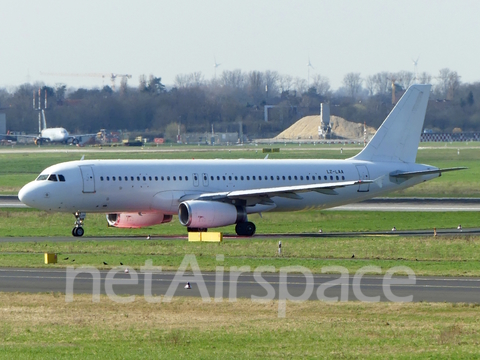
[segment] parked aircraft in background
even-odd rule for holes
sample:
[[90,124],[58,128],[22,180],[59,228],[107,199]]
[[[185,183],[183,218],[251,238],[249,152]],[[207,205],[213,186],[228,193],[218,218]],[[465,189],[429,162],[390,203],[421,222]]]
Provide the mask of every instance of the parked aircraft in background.
[[41,145],[45,143],[52,143],[75,144],[73,145],[79,144],[82,137],[92,137],[97,135],[94,134],[70,135],[67,130],[61,127],[53,128],[48,128],[46,123],[45,114],[44,110],[42,108],[41,113],[41,117],[40,132],[38,135],[23,135],[1,134],[7,136],[11,136],[27,138],[34,139],[34,143],[37,145]]
[[87,212],[106,213],[108,224],[117,227],[141,227],[170,222],[173,216],[178,214],[180,223],[191,231],[195,231],[236,224],[235,230],[238,235],[251,236],[255,233],[255,226],[247,217],[251,214],[265,212],[285,212],[308,209],[324,209],[359,201],[411,186],[441,176],[442,172],[463,169],[459,168],[440,169],[432,166],[415,163],[421,133],[430,92],[431,85],[413,85],[408,89],[365,148],[354,157],[344,160],[97,160],[72,161],[54,165],[41,172],[37,179],[24,186],[18,194],[19,199],[28,206],[54,212],[72,212],[76,218],[75,226],[72,231],[73,236],[82,236],[85,216]]

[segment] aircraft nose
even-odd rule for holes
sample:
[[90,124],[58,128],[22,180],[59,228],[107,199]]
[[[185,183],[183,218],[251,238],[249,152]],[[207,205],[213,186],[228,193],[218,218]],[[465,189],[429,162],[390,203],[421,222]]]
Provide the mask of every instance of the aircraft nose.
[[29,183],[21,188],[18,194],[18,197],[20,201],[26,205],[33,207],[35,203],[35,193],[34,188],[32,183]]

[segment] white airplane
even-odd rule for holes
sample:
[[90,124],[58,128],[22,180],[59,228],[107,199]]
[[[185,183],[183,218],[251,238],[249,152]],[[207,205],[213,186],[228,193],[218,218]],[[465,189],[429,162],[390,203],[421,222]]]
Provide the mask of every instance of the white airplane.
[[75,145],[79,144],[81,136],[87,136],[89,137],[97,135],[94,134],[70,135],[66,129],[61,127],[53,128],[48,128],[46,122],[44,110],[42,108],[41,113],[42,122],[39,118],[39,135],[26,135],[6,134],[4,135],[11,136],[20,137],[33,138],[36,145],[41,145],[44,143],[60,143],[67,144],[71,143]]
[[357,156],[344,160],[97,160],[82,160],[56,164],[46,169],[33,181],[24,186],[18,194],[19,199],[28,206],[54,212],[69,212],[75,214],[76,220],[72,233],[75,237],[84,235],[83,225],[86,213],[106,213],[108,224],[115,227],[134,228],[170,222],[177,213],[180,223],[190,231],[198,231],[235,224],[236,234],[243,236],[252,236],[255,232],[255,225],[248,220],[248,215],[267,211],[276,212],[294,211],[308,209],[324,209],[359,201],[409,187],[440,176],[442,172],[463,169],[459,168],[440,169],[432,166],[415,163],[416,156],[430,92],[431,85],[412,85],[388,116],[367,146]]

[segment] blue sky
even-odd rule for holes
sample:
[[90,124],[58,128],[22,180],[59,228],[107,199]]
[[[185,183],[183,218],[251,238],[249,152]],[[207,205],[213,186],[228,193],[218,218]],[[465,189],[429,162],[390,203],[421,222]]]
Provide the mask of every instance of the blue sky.
[[100,78],[48,76],[40,73],[69,73],[73,74],[104,73],[131,74],[130,86],[137,86],[140,74],[160,76],[165,84],[173,84],[176,75],[201,71],[207,80],[214,76],[214,56],[219,65],[217,74],[224,70],[275,70],[282,74],[306,79],[308,58],[314,67],[309,76],[319,74],[328,78],[333,89],[340,88],[344,74],[357,71],[364,77],[383,71],[414,70],[412,59],[419,57],[418,72],[426,71],[435,77],[443,67],[459,72],[462,82],[480,82],[480,52],[478,44],[480,1],[408,0],[396,1],[364,0],[360,1],[284,0],[201,1],[125,0],[39,1],[23,0],[13,1],[1,0],[0,5],[0,87],[11,87],[27,82],[42,81],[51,86],[58,82],[64,82],[71,86],[100,87],[110,83]]

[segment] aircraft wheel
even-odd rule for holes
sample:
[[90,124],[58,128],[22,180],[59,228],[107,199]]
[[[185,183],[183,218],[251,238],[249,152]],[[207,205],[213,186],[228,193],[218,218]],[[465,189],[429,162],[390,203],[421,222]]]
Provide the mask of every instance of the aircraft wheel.
[[251,222],[245,222],[241,223],[238,223],[235,228],[236,233],[240,236],[252,236],[255,234],[256,228],[255,224]]
[[84,231],[83,227],[75,227],[72,231],[73,236],[80,237],[84,235]]

